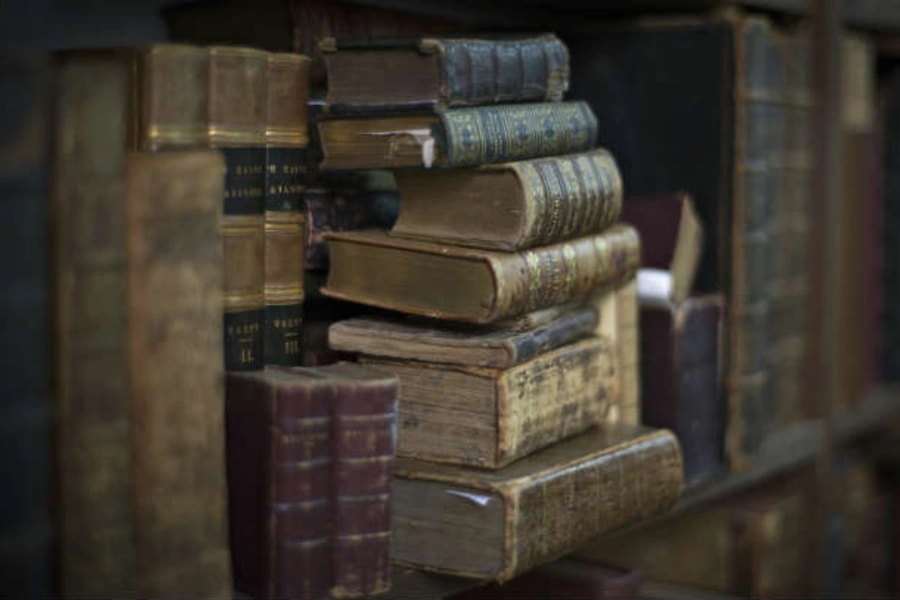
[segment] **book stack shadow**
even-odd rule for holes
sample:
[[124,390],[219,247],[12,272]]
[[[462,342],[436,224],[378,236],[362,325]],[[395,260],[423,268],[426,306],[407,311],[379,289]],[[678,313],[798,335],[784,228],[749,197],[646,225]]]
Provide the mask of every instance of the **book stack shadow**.
[[329,87],[318,128],[325,171],[392,169],[401,201],[394,227],[326,233],[330,263],[323,296],[375,308],[382,312],[335,322],[327,331],[330,350],[354,356],[363,368],[395,378],[400,383],[392,500],[393,562],[428,570],[503,582],[538,564],[563,556],[598,534],[668,510],[683,487],[681,449],[672,432],[640,426],[636,272],[640,263],[641,241],[635,228],[621,223],[623,183],[613,155],[597,145],[597,119],[585,103],[563,101],[570,77],[566,45],[553,35],[496,39],[326,39],[322,41]]

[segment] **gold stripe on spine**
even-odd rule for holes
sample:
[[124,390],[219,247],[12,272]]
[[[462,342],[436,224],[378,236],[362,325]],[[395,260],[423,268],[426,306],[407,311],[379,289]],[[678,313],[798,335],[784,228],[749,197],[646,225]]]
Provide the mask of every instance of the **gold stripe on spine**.
[[[281,236],[285,239],[302,240],[304,228],[303,213],[290,211],[266,211],[265,229],[267,250],[274,240]],[[267,276],[264,296],[266,305],[290,305],[302,302],[304,298],[304,289],[302,285],[302,278],[290,278],[297,280],[284,283],[277,280],[270,280]],[[295,258],[297,266],[303,263],[302,245],[299,245],[297,254]]]
[[[224,255],[227,261],[229,256],[239,261],[237,265],[226,265],[225,273],[226,279],[223,295],[225,312],[229,313],[263,308],[265,304],[263,274],[258,267],[264,254],[264,215],[227,215],[221,219],[221,234],[225,248]],[[228,281],[229,276],[234,279]]]

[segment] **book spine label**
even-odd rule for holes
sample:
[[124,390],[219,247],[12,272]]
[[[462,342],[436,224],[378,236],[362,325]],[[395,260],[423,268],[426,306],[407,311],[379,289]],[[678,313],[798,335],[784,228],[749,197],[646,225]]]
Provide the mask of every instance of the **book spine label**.
[[491,106],[439,111],[443,135],[438,135],[437,143],[443,157],[442,167],[463,167],[588,151],[595,146],[597,132],[597,121],[589,106],[581,102]]
[[556,470],[528,482],[509,504],[512,515],[514,535],[508,539],[505,566],[495,579],[502,583],[532,567],[580,546],[599,531],[604,531],[664,512],[672,505],[680,493],[682,476],[681,457],[677,440],[670,432],[661,432],[591,459],[575,467]]
[[555,37],[548,36],[529,40],[506,40],[486,41],[473,39],[449,40],[423,40],[423,46],[435,45],[441,53],[442,96],[447,106],[456,107],[517,102],[560,102],[568,87],[569,73],[569,56],[565,45]]
[[324,270],[328,268],[328,249],[325,237],[326,233],[372,228],[392,228],[397,219],[400,205],[400,195],[395,191],[369,191],[324,189],[308,190],[306,197],[306,225],[305,268],[309,270]]
[[334,582],[330,593],[335,597],[355,597],[386,592],[390,586],[390,560],[391,520],[390,497],[393,463],[396,445],[397,383],[387,385],[367,385],[337,389],[334,406],[333,427],[334,451],[334,485],[335,519],[333,568]]
[[219,231],[224,164],[218,152],[194,152],[129,155],[126,165],[128,348],[128,387],[134,426],[131,432],[132,501],[134,514],[135,590],[138,597],[175,597],[179,596],[226,597],[232,593],[226,495],[222,345],[220,301],[223,276]]
[[522,182],[526,199],[526,220],[525,234],[519,245],[524,248],[550,243],[604,230],[618,220],[622,207],[622,180],[615,162],[610,154],[604,150],[596,152],[564,157],[557,157],[516,163],[514,167]]
[[318,386],[290,396],[279,394],[272,429],[272,454],[271,502],[269,506],[271,540],[267,545],[266,573],[269,597],[321,598],[327,596],[331,578],[331,527],[332,447],[329,399],[331,395],[328,386]]
[[504,283],[498,287],[498,296],[495,306],[495,318],[514,315],[559,304],[575,298],[583,297],[602,284],[615,288],[634,277],[640,262],[640,239],[636,230],[628,225],[620,224],[612,227],[602,234],[580,238],[564,243],[541,247],[514,255],[511,260],[498,260],[494,264],[498,280]]
[[227,370],[255,370],[263,368],[265,358],[263,339],[264,333],[265,221],[264,210],[266,153],[263,147],[221,149],[226,160],[224,214],[221,223],[224,251],[225,274],[224,295],[225,366]]
[[302,148],[286,148],[268,147],[266,151],[265,242],[265,364],[295,366],[300,364],[301,354],[302,309],[304,296],[303,279],[304,229],[303,199],[308,168],[308,152]]

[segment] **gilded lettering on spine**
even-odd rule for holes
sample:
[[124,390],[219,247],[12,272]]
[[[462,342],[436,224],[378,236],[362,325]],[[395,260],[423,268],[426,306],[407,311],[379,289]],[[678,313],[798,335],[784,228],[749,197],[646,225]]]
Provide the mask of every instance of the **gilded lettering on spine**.
[[536,157],[559,155],[589,150],[594,146],[597,132],[597,121],[587,104],[581,102],[490,106],[438,112],[445,137],[441,140],[446,158],[444,166],[451,167],[476,166],[484,164],[520,160]]

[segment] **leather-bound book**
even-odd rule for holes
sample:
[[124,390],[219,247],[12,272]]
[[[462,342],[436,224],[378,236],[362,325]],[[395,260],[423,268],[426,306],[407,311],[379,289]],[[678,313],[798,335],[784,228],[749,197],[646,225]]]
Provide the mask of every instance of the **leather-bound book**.
[[218,152],[184,152],[131,154],[126,158],[125,217],[127,277],[125,291],[126,318],[127,390],[130,397],[131,431],[130,456],[132,476],[131,507],[133,514],[134,588],[139,597],[227,597],[232,591],[227,527],[222,346],[222,248],[219,233],[224,164]]
[[729,593],[758,598],[796,597],[801,594],[801,560],[803,553],[802,518],[803,503],[800,496],[788,488],[755,492],[729,501],[727,505],[695,510],[638,531],[615,534],[583,546],[577,553],[578,558],[629,569],[636,569],[647,579],[674,584],[692,586],[711,592]]
[[658,297],[678,303],[683,302],[690,295],[700,261],[700,256],[703,245],[703,228],[695,209],[690,195],[686,191],[655,196],[629,197],[624,202],[621,220],[634,226],[642,237],[642,253],[641,270],[638,274],[638,288],[641,299]]
[[566,47],[554,34],[540,36],[519,38],[375,38],[335,37],[323,39],[319,47],[324,54],[328,81],[327,105],[330,113],[355,113],[369,115],[380,110],[404,110],[415,111],[521,102],[560,102],[569,86],[569,59]]
[[688,298],[683,304],[667,306],[650,305],[641,307],[640,354],[642,362],[642,385],[643,391],[642,412],[645,425],[670,429],[678,436],[682,446],[686,484],[691,485],[719,471],[724,465],[725,414],[720,392],[722,320],[724,308],[720,295]]
[[532,359],[543,353],[592,335],[597,323],[597,314],[590,308],[580,305],[550,322],[530,330],[518,331],[479,326],[468,326],[422,319],[392,319],[365,317],[338,321],[328,329],[328,346],[335,350],[378,357],[492,368],[508,368]]
[[266,139],[268,76],[268,55],[262,51],[239,47],[213,46],[208,48],[209,62],[209,109],[208,132],[210,146],[222,150],[227,164],[222,231],[224,243],[225,277],[224,292],[225,362],[227,370],[251,370],[263,368],[265,361],[265,293],[266,263],[265,259]]
[[303,55],[286,53],[268,54],[265,195],[265,364],[270,365],[299,365],[301,358],[301,333],[303,293],[304,203],[306,171],[311,168],[308,157],[307,100],[309,93],[309,59]]
[[422,362],[364,356],[357,358],[361,363],[375,370],[396,375],[400,381],[397,455],[432,461],[496,469],[547,446],[582,432],[600,422],[610,397],[610,386],[615,377],[615,356],[609,340],[591,337],[541,354],[532,360],[504,369]]
[[641,589],[642,577],[637,571],[604,567],[578,560],[567,558],[539,566],[504,584],[491,584],[477,587],[472,590],[451,596],[451,600],[517,600],[523,598],[540,598],[550,600],[589,600],[638,598]]
[[278,367],[255,373],[230,373],[226,409],[231,532],[237,589],[264,598],[310,598],[362,596],[386,591],[390,584],[390,484],[393,460],[397,380],[346,362],[322,368]]
[[411,314],[474,323],[488,323],[586,296],[599,285],[614,286],[633,277],[640,259],[640,241],[634,229],[617,224],[603,233],[514,253],[474,249],[390,237],[383,231],[373,230],[329,235],[331,265],[327,286],[321,291],[328,296]]
[[362,118],[330,118],[320,121],[318,125],[324,156],[321,166],[325,169],[371,169],[409,167],[430,168],[434,167],[449,168],[469,167],[587,151],[596,145],[597,119],[587,104],[580,102],[554,102],[515,104],[439,110],[427,114]]
[[682,477],[680,449],[674,435],[666,431],[615,424],[601,426],[573,439],[552,446],[495,472],[401,458],[396,461],[393,501],[394,560],[408,566],[467,577],[505,582],[540,564],[572,552],[594,536],[667,511],[680,494]]
[[50,70],[46,58],[25,53],[7,53],[0,63],[0,96],[3,106],[0,112],[0,203],[5,215],[0,236],[0,281],[0,317],[6,325],[2,353],[3,398],[0,402],[0,421],[4,426],[0,438],[0,486],[6,491],[0,516],[0,587],[6,596],[50,598],[59,592],[54,579],[56,532],[52,511],[53,487],[52,425],[56,414],[52,401],[51,327],[48,306],[52,299],[48,266],[50,205],[48,201],[50,160],[47,146],[48,110],[51,101]]
[[[554,243],[604,230],[617,221],[622,207],[622,181],[613,157],[602,148],[585,153],[488,166],[462,173],[455,171],[438,172],[406,171],[396,173],[397,187],[403,199],[398,220],[391,231],[392,235],[464,246],[513,251]],[[491,202],[483,201],[490,196]]]
[[328,247],[325,237],[326,233],[375,228],[391,228],[396,221],[400,206],[400,196],[395,190],[364,190],[349,188],[316,187],[308,189],[304,192],[305,208],[304,263],[305,270],[327,270],[329,263]]

